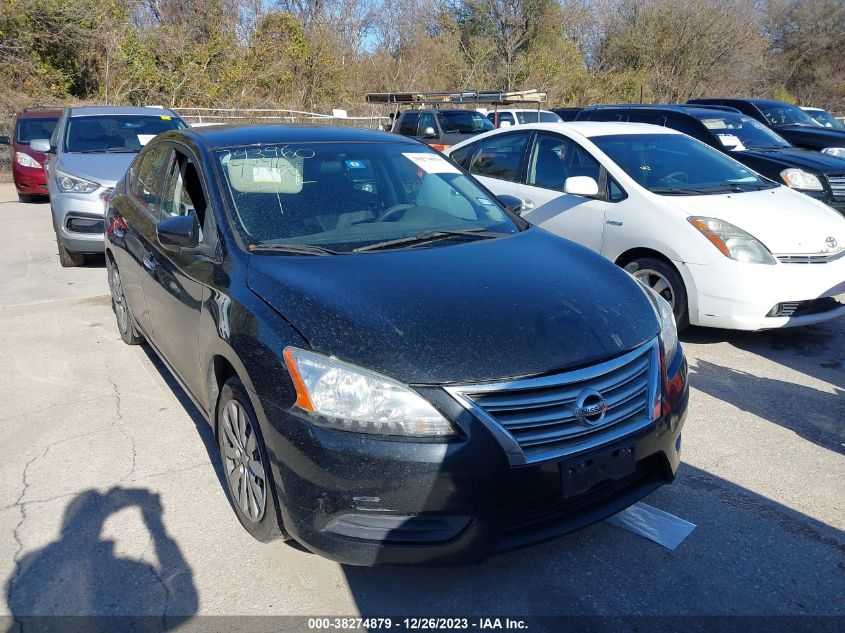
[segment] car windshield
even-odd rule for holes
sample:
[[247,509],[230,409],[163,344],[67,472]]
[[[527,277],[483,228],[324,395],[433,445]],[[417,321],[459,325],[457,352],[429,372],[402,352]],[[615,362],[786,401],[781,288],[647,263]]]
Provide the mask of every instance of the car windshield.
[[29,143],[35,139],[49,139],[51,136],[57,124],[57,119],[53,118],[25,118],[18,121],[16,133],[16,141],[19,143]]
[[835,118],[827,110],[809,110],[811,111],[806,111],[815,121],[824,127],[838,129],[845,129],[845,123]]
[[541,122],[542,123],[561,122],[560,116],[548,111],[519,111],[515,113],[520,124],[533,123]]
[[259,252],[276,248],[280,252],[309,249],[316,255],[316,246],[334,252],[348,252],[374,245],[393,247],[386,242],[401,240],[395,247],[411,247],[415,239],[442,232],[438,245],[455,240],[496,237],[517,232],[527,224],[505,211],[495,199],[442,155],[421,145],[382,143],[350,143],[316,142],[225,149],[216,153],[231,200],[234,219],[250,249]]
[[474,134],[495,129],[492,123],[484,116],[477,112],[471,111],[466,111],[456,110],[454,111],[442,111],[438,113],[440,118],[440,124],[445,134],[446,133]]
[[818,127],[820,124],[798,107],[793,105],[783,103],[772,106],[757,106],[769,123],[774,127],[793,125],[797,125],[814,127]]
[[121,153],[136,153],[155,136],[166,131],[185,127],[181,119],[168,115],[94,115],[73,117],[68,119],[65,141],[65,151],[80,153],[100,153],[104,152]]
[[702,195],[757,190],[775,186],[720,152],[700,142],[681,134],[631,134],[593,137],[589,139],[634,180],[649,191],[663,195]]
[[769,128],[749,117],[732,115],[714,114],[700,119],[703,125],[709,129],[725,148],[735,150],[791,147],[790,143]]

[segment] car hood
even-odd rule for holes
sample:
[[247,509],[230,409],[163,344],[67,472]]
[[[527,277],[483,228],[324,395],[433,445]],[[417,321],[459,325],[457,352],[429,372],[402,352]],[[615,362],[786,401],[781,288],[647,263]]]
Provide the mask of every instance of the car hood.
[[791,167],[799,167],[816,173],[845,174],[845,159],[821,153],[816,151],[790,147],[788,148],[748,149],[731,153],[731,155],[743,154],[780,165],[784,168]]
[[61,155],[60,164],[56,164],[57,168],[71,175],[94,181],[108,187],[113,187],[118,180],[122,177],[138,153],[110,153],[94,154],[66,153]]
[[535,375],[601,361],[628,351],[657,335],[659,328],[651,304],[635,281],[626,273],[594,252],[535,228],[500,239],[352,255],[319,257],[307,256],[251,255],[247,285],[299,329],[314,349],[414,384],[439,384]]
[[779,133],[788,139],[797,138],[804,142],[812,142],[820,148],[827,147],[845,147],[845,130],[840,130],[825,128],[818,126],[792,125],[787,125],[776,128]]
[[830,250],[826,243],[827,237],[833,237],[840,245],[845,244],[845,218],[832,208],[805,195],[782,186],[767,190],[721,195],[694,196],[672,199],[678,207],[690,215],[713,217],[729,222],[760,240],[774,254],[793,254],[826,252]]

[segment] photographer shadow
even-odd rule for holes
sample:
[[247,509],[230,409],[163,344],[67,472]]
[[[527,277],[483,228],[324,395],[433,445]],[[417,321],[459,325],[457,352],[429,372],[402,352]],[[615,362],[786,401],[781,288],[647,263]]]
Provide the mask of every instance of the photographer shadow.
[[[94,490],[85,491],[76,496],[65,509],[60,539],[23,557],[6,585],[7,603],[14,619],[8,633],[23,631],[90,632],[125,630],[152,632],[168,631],[184,623],[197,612],[198,600],[192,572],[175,541],[169,536],[163,522],[160,497],[146,489],[114,487],[104,493]],[[104,522],[112,515],[131,507],[139,509],[149,535],[150,543],[157,565],[115,554],[115,541],[102,538]]]

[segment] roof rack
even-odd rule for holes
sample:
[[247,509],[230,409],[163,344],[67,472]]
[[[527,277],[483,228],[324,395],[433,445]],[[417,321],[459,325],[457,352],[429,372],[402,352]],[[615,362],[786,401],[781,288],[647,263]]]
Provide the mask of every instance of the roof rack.
[[371,93],[366,95],[366,103],[419,105],[434,104],[480,104],[499,105],[522,104],[538,104],[547,102],[547,92],[532,89],[519,91],[490,91],[468,90],[453,92],[399,92]]

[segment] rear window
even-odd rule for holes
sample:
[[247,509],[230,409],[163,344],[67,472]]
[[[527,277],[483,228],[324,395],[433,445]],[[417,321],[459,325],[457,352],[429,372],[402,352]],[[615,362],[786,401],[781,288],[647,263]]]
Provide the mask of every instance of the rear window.
[[456,110],[454,111],[443,111],[439,112],[440,123],[444,133],[474,134],[494,129],[493,125],[486,117],[475,111],[466,111]]
[[65,151],[83,153],[136,153],[157,135],[169,130],[185,128],[184,123],[178,118],[168,115],[139,116],[135,115],[98,115],[73,117],[68,119],[65,140]]
[[20,143],[29,143],[35,139],[50,139],[55,128],[58,120],[53,118],[25,118],[18,121],[16,132],[16,141]]

